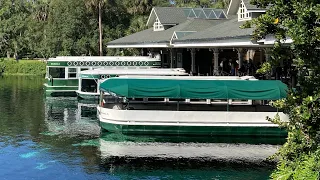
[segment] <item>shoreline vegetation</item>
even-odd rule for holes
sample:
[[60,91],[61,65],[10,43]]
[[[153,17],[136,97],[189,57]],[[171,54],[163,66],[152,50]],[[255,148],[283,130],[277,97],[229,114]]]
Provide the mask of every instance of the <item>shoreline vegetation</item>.
[[3,75],[7,75],[25,76],[40,76],[44,77],[46,73],[46,65],[45,61],[41,60],[29,60],[25,59],[19,60],[18,61],[13,59],[3,58],[4,59],[0,59],[0,74]]

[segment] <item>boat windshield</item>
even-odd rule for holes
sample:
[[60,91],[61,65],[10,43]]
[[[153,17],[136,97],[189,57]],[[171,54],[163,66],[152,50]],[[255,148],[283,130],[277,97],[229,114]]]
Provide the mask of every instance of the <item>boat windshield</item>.
[[65,78],[65,68],[57,67],[49,67],[49,77],[56,78]]
[[81,84],[81,91],[84,92],[95,92],[96,94],[97,90],[97,83],[95,79],[82,79]]

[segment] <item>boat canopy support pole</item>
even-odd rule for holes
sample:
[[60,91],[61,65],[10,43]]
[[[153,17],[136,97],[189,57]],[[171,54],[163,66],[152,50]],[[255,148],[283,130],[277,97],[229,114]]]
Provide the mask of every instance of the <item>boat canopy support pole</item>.
[[179,108],[180,101],[177,101],[177,111],[179,111],[180,107]]
[[174,51],[175,51],[172,47],[170,50],[170,68],[174,68],[175,67],[175,63],[174,59],[175,59],[174,55]]
[[229,99],[227,99],[227,112],[229,112]]
[[191,70],[190,74],[195,74],[196,73],[195,58],[196,54],[196,50],[197,49],[193,48],[191,50]]

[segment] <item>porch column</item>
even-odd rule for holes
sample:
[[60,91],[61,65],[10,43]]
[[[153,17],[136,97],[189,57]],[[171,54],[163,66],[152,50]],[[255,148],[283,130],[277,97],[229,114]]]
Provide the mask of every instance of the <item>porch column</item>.
[[237,48],[238,56],[239,63],[239,67],[240,69],[243,63],[243,58],[244,52],[243,54],[244,50],[245,49],[239,48]]
[[196,73],[195,59],[196,51],[193,47],[191,50],[191,73],[189,74],[193,74]]
[[218,62],[219,56],[219,49],[218,48],[214,48],[212,49],[213,53],[214,57],[213,55],[214,59],[214,73],[216,76],[219,72],[219,60]]

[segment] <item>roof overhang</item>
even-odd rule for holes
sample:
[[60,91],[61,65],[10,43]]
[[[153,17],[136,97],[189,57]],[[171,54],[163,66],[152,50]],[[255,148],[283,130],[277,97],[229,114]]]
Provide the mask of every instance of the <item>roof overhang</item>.
[[261,47],[268,47],[271,45],[260,44],[256,42],[253,42],[249,40],[243,40],[245,41],[233,42],[211,42],[193,43],[185,43],[173,44],[173,47],[179,48],[188,47],[223,47],[256,47],[254,46]]
[[164,48],[169,47],[169,44],[165,43],[161,43],[155,44],[150,43],[146,44],[113,44],[107,45],[107,48]]
[[[273,45],[276,41],[275,37],[273,36],[275,35],[267,35],[265,38],[258,41],[256,42],[265,44],[269,45]],[[279,41],[284,44],[288,44],[293,43],[293,40],[289,37],[288,37],[284,40]]]
[[212,38],[188,40],[180,40],[182,41],[177,40],[172,43],[173,46],[176,47],[238,47],[242,46],[245,47],[260,46],[264,44],[259,43],[256,41],[251,40],[251,36],[249,35],[245,35],[243,36],[232,37],[216,38]]

